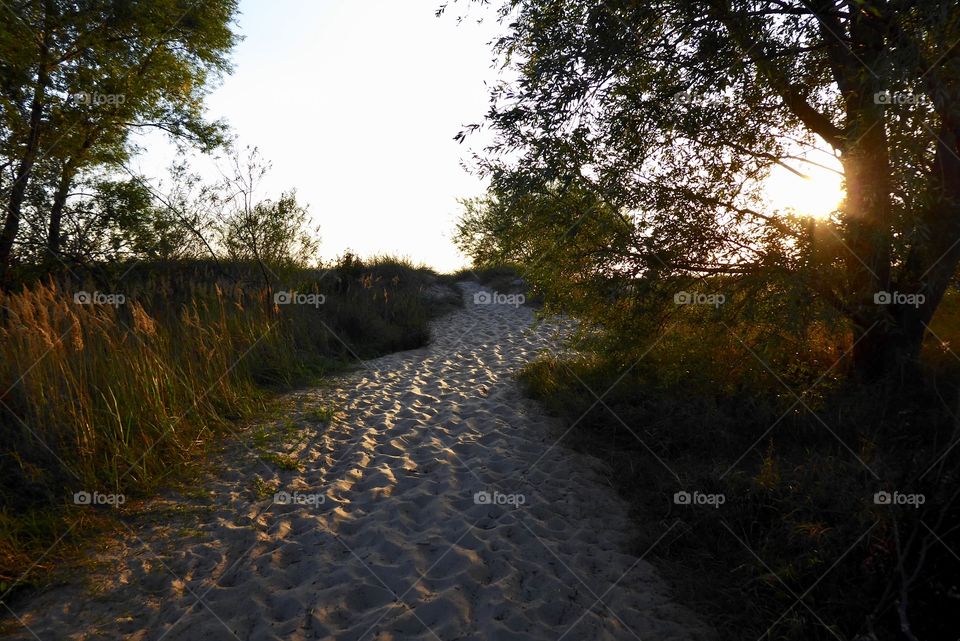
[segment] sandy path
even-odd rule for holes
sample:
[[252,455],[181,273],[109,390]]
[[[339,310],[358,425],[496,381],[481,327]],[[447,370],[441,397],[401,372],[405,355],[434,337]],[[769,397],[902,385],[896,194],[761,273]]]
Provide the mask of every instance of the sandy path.
[[[511,374],[550,343],[548,328],[531,331],[530,309],[472,303],[476,285],[465,284],[466,308],[435,322],[433,343],[427,348],[385,356],[326,388],[294,395],[300,414],[335,397],[341,411],[327,429],[303,421],[288,449],[301,461],[301,470],[274,470],[242,447],[228,456],[227,468],[211,481],[208,495],[169,497],[168,510],[146,524],[140,518],[114,556],[113,569],[89,585],[64,586],[37,597],[16,613],[25,625],[13,638],[175,640],[322,639],[377,641],[408,639],[508,641],[512,640],[711,639],[691,613],[671,603],[650,564],[624,552],[630,529],[626,505],[600,481],[596,461],[554,445],[557,426],[518,391]],[[255,473],[301,496],[322,495],[322,504],[280,504],[256,497],[249,487]],[[500,493],[488,504],[476,502],[476,492]]]

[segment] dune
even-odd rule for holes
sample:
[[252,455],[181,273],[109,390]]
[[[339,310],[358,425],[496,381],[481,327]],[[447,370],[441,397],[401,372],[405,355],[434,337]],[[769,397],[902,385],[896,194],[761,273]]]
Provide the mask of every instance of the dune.
[[[98,552],[101,563],[88,580],[53,588],[13,608],[21,624],[11,639],[255,640],[337,639],[345,641],[430,640],[700,640],[715,636],[695,614],[674,602],[651,563],[630,553],[629,508],[603,480],[601,462],[555,444],[561,429],[535,402],[523,396],[512,375],[540,351],[555,348],[562,323],[533,324],[531,309],[507,304],[474,304],[475,284],[464,282],[465,308],[436,320],[430,346],[376,359],[322,387],[290,394],[290,417],[302,427],[285,444],[298,465],[274,467],[241,440],[223,453],[221,465],[199,492],[165,495],[152,510],[159,518],[136,518],[119,542]],[[340,409],[328,426],[309,421],[309,411],[331,403]],[[258,495],[249,489],[256,474],[283,496]]]

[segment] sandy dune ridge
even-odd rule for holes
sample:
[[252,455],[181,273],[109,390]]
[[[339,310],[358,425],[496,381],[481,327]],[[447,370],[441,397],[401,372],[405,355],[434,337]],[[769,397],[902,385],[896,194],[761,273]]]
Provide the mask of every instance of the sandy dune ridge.
[[[464,282],[465,308],[435,321],[431,346],[373,360],[327,387],[291,394],[292,416],[300,427],[284,446],[300,465],[287,471],[263,461],[249,444],[238,445],[224,455],[225,463],[203,492],[168,497],[158,519],[137,519],[122,544],[102,552],[112,569],[89,583],[58,587],[14,608],[23,625],[12,639],[241,640],[331,639],[357,641],[415,640],[563,641],[710,639],[714,636],[691,612],[671,602],[664,585],[647,562],[626,552],[630,530],[626,505],[601,481],[598,461],[555,445],[560,427],[521,393],[512,377],[516,369],[556,343],[557,326],[532,326],[531,310],[507,304],[474,304],[478,286]],[[328,427],[299,418],[331,400],[340,410]],[[265,496],[252,490],[254,474],[279,485],[280,497]]]

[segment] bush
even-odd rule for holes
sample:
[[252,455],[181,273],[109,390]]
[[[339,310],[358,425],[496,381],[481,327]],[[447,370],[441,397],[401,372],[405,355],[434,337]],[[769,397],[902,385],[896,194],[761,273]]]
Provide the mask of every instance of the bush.
[[[901,639],[901,625],[907,625],[918,638],[948,638],[960,623],[951,606],[960,564],[952,551],[960,548],[957,465],[955,409],[960,401],[960,373],[940,356],[942,345],[929,344],[927,376],[921,383],[892,389],[840,381],[839,375],[811,378],[810,372],[827,372],[835,350],[843,351],[845,339],[823,326],[797,338],[804,346],[764,342],[761,337],[777,335],[777,327],[754,319],[749,327],[720,316],[729,326],[705,321],[704,310],[684,310],[658,337],[629,341],[618,331],[619,343],[601,332],[582,336],[580,356],[544,359],[527,366],[521,377],[529,393],[576,427],[563,440],[608,462],[612,480],[637,509],[637,553],[647,550],[672,581],[680,599],[698,610],[727,638],[816,639],[854,638]],[[675,504],[674,494],[681,491],[723,495],[725,502],[718,507]],[[875,504],[875,492],[924,496],[920,507]],[[946,314],[934,331],[944,339],[957,335],[960,324],[949,325]]]

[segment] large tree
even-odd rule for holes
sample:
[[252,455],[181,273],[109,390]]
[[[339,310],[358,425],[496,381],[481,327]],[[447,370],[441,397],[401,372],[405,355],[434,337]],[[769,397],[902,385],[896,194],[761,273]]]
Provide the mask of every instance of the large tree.
[[[595,194],[605,205],[592,211],[620,211],[623,227],[590,225],[594,270],[629,277],[687,278],[723,274],[794,278],[848,319],[855,338],[854,367],[862,376],[876,376],[917,358],[926,328],[956,273],[960,252],[960,5],[938,0],[606,0],[508,0],[500,4],[500,17],[509,30],[494,45],[509,78],[494,89],[488,120],[498,136],[480,162],[491,178],[499,212],[486,218],[510,233],[534,239],[538,231],[525,223],[523,202],[533,194],[551,198],[570,187]],[[777,163],[802,171],[811,149],[825,149],[839,159],[848,194],[836,220],[811,227],[795,224],[763,205],[763,179]],[[548,248],[558,261],[577,248],[575,225]],[[476,211],[466,245],[478,248]],[[607,229],[609,243],[596,242],[597,229]]]
[[156,126],[179,138],[209,146],[219,141],[220,126],[202,119],[202,102],[209,76],[229,69],[227,56],[237,39],[230,26],[237,9],[237,0],[153,0],[149,2],[26,0],[4,4],[6,16],[0,24],[0,151],[10,172],[3,196],[4,221],[0,235],[0,276],[5,275],[11,262],[29,184],[39,163],[51,164],[51,201],[47,245],[52,254],[59,250],[61,217],[72,182],[85,167],[124,158],[128,132],[137,127]]

